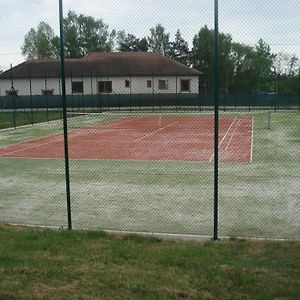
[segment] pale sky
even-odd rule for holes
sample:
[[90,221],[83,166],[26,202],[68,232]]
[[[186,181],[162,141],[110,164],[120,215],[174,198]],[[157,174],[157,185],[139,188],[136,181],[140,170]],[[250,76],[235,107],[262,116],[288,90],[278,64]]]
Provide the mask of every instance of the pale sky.
[[[192,39],[204,25],[213,28],[214,20],[214,0],[132,0],[128,1],[112,0],[64,0],[64,16],[71,9],[78,14],[82,13],[104,21],[111,29],[122,30],[140,37],[149,36],[149,29],[160,22],[170,34],[173,41],[177,28],[181,30],[183,36],[192,47]],[[234,41],[254,45],[261,38],[271,45],[273,53],[286,52],[300,57],[300,0],[295,0],[219,0],[220,16],[220,31],[231,34]],[[36,28],[40,21],[48,22],[58,36],[59,32],[58,0],[0,0],[0,68],[7,69],[11,63],[15,65],[24,61],[21,51],[25,36],[31,28]]]

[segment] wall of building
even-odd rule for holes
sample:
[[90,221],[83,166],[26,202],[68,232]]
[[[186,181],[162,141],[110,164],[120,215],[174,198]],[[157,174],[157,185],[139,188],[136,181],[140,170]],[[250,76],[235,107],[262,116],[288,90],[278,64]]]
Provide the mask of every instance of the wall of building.
[[[112,94],[140,94],[163,93],[198,93],[198,76],[187,76],[147,77],[110,77],[79,78],[66,78],[66,93],[70,95],[72,94],[72,82],[83,82],[83,94],[98,94],[98,81],[112,81]],[[26,95],[42,95],[44,90],[53,91],[53,95],[59,95],[61,86],[59,78],[45,78],[43,79],[31,79],[31,83],[29,79],[13,79],[13,85],[19,96]],[[7,91],[11,89],[12,84],[11,80],[0,79],[0,96],[5,96]],[[181,91],[181,80],[190,80],[190,91]],[[166,84],[167,89],[159,89],[159,80],[164,80]],[[129,86],[125,87],[125,80],[129,81]],[[147,87],[147,81],[151,81],[151,87]]]

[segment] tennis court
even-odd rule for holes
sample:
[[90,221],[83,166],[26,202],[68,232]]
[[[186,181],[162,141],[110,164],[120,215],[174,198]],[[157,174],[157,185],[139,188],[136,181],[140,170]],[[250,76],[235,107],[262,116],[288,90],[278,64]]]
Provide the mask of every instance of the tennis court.
[[[73,130],[69,134],[69,150],[71,159],[134,160],[151,160],[212,162],[214,155],[214,121],[212,116],[194,116],[190,117],[178,116],[125,116],[102,123]],[[248,116],[220,118],[220,132],[219,136],[220,162],[239,162],[250,163],[252,159],[252,150],[253,118]],[[0,148],[0,157],[48,158],[63,158],[64,154],[63,144],[63,134],[52,135]],[[87,115],[75,117],[80,119],[89,118]]]
[[[213,153],[214,121],[212,112],[168,112],[154,113],[134,112],[76,113],[71,112],[68,120],[70,165],[72,219],[74,228],[90,228],[121,231],[211,236],[213,229],[214,158]],[[299,239],[300,226],[299,177],[299,131],[300,121],[299,112],[272,112],[272,125],[268,127],[268,112],[245,112],[221,112],[219,143],[220,165],[219,188],[220,236],[283,238]],[[2,171],[0,190],[0,222],[35,225],[66,227],[67,222],[62,124],[61,120],[48,122],[0,131],[0,167]]]

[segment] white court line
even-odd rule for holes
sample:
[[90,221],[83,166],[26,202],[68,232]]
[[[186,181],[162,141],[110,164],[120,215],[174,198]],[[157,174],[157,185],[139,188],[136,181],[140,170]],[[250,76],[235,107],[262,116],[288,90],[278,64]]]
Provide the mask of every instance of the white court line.
[[[24,147],[14,151],[10,151],[0,155],[0,157],[4,157],[7,155],[14,154],[22,151],[36,148],[40,146],[49,145],[49,144],[57,142],[62,141],[64,140],[64,136],[60,136],[63,134],[61,133],[57,133],[53,135],[46,136],[39,138],[30,139],[20,143],[19,144],[26,144],[32,142],[37,141],[41,139],[47,138],[51,138],[57,136],[57,135],[62,137],[60,137],[50,141],[45,142],[32,145]],[[69,137],[69,143],[71,138],[83,134],[79,133],[76,132],[81,130],[73,130],[68,133]],[[17,144],[13,144],[3,147],[6,148],[15,146],[19,145]]]
[[[38,147],[61,141],[65,140],[64,139],[62,135],[60,138],[45,142],[23,147],[13,151],[6,152],[2,154],[0,154],[0,157],[5,157],[8,155],[15,154],[25,150],[33,149]],[[76,137],[74,136],[78,136],[89,135],[87,134],[91,131],[82,129],[76,130],[75,128],[75,130],[69,133],[69,138]],[[178,122],[174,122],[166,126],[148,134],[147,134],[136,140],[134,141],[139,141],[147,137],[165,129],[179,122],[177,121]],[[34,139],[35,140],[30,140],[32,141],[36,140]]]
[[[222,144],[227,136],[234,123],[237,118],[238,117],[235,117],[230,126],[226,132],[224,136],[220,142],[218,148],[219,149]],[[213,153],[211,158],[210,158],[209,162],[213,162],[212,161],[215,155],[215,153]]]
[[226,146],[226,148],[222,151],[225,152],[226,152],[229,147],[230,144],[235,134],[239,124],[241,120],[238,120],[234,129],[232,133],[231,134],[230,138]]
[[[36,141],[46,138],[51,138],[57,136],[62,136],[58,138],[53,140],[24,147],[14,151],[7,152],[3,154],[0,155],[0,157],[4,157],[7,155],[14,154],[22,151],[36,148],[40,146],[47,145],[60,141],[65,139],[64,138],[63,133],[54,133],[56,134],[39,137],[41,138],[37,137],[36,138],[27,140],[20,143],[10,145],[3,147],[6,148],[19,145],[20,144],[25,144]],[[68,132],[68,142],[69,140],[69,143],[71,138],[84,135],[88,135],[89,133],[93,131],[97,131],[99,129],[92,127],[88,127],[86,128],[76,128],[69,131]],[[27,124],[26,126],[23,127],[27,127]],[[58,120],[53,120],[56,121]],[[22,127],[17,127],[20,128]]]
[[47,145],[48,145],[55,142],[61,141],[65,140],[64,139],[62,136],[61,138],[46,142],[33,145],[32,145],[25,147],[22,148],[14,151],[10,151],[0,155],[0,157],[5,157],[7,155],[14,154],[25,150],[32,149],[33,149],[40,146]]
[[253,156],[254,140],[254,116],[252,116],[252,125],[251,140],[251,146],[250,159],[250,163],[251,165],[253,160]]
[[179,122],[180,121],[175,121],[177,122],[174,122],[164,127],[160,128],[159,129],[145,135],[133,141],[135,142],[140,141],[146,138],[147,137],[148,137],[165,129]]

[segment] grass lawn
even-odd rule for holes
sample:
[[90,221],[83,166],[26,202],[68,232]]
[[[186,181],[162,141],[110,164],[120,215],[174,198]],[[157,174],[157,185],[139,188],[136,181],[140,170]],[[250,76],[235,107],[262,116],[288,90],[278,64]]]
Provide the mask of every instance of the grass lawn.
[[245,241],[247,240],[192,242],[159,240],[155,238],[145,238],[131,235],[125,236],[108,235],[100,231],[81,231],[49,230],[1,225],[0,230],[0,299],[165,299],[300,299],[300,242]]
[[1,112],[0,117],[0,129],[6,128],[10,128],[16,126],[16,127],[20,126],[27,125],[44,122],[60,119],[62,118],[62,112],[58,111],[38,111],[36,110],[32,111],[28,110],[29,111],[20,111],[12,112],[14,111],[6,112]]

